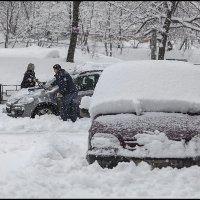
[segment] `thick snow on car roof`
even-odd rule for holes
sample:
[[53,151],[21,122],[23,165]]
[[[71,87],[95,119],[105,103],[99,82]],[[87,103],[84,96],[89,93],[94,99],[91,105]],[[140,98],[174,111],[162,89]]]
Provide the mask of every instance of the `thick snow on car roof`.
[[92,98],[89,111],[92,118],[98,114],[119,113],[128,113],[133,112],[139,115],[143,112],[147,111],[160,112],[171,112],[194,113],[200,112],[200,68],[189,63],[177,61],[146,60],[144,61],[131,61],[114,64],[104,70],[97,84]]

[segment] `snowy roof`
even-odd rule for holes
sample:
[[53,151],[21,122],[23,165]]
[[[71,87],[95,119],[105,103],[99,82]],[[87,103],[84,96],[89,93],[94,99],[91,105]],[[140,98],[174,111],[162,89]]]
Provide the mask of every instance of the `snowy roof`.
[[98,114],[119,113],[128,113],[133,112],[139,115],[143,112],[147,111],[162,112],[170,112],[195,113],[200,112],[200,68],[192,64],[179,61],[173,61],[150,60],[146,61],[131,61],[114,64],[104,70],[96,86],[91,102],[89,111],[92,118]]

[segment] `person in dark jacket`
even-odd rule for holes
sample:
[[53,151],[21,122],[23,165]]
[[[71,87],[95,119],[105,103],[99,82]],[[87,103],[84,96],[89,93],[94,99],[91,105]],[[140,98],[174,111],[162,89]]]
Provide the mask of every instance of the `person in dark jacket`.
[[36,84],[35,72],[34,71],[35,67],[34,64],[30,63],[29,63],[27,67],[27,69],[24,75],[23,79],[21,83],[21,88],[25,88],[34,87]]
[[77,103],[78,91],[70,74],[63,69],[61,67],[59,64],[57,64],[53,66],[53,67],[55,74],[55,81],[50,85],[53,86],[58,85],[59,89],[59,93],[60,93],[62,97],[61,98],[60,115],[63,120],[63,121],[67,121],[67,119],[71,119],[72,122],[75,122],[77,119]]

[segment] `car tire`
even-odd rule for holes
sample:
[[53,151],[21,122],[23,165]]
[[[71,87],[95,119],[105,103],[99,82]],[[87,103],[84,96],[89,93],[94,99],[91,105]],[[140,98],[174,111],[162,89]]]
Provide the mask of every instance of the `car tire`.
[[36,115],[41,116],[47,114],[51,114],[58,115],[58,111],[54,108],[51,106],[46,105],[42,105],[42,106],[37,107],[34,112],[32,116],[33,119]]
[[112,168],[117,166],[118,164],[118,162],[113,162],[115,161],[100,159],[102,160],[97,160],[98,164],[103,168],[105,168],[112,169]]
[[93,157],[88,155],[87,154],[86,159],[89,164],[92,164],[97,160]]
[[78,118],[82,118],[80,114],[80,109],[81,108],[77,107],[77,116]]

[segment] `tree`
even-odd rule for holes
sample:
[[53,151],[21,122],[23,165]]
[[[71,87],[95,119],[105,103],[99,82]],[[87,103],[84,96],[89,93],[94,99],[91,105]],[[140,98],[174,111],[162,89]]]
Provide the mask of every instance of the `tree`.
[[[184,1],[154,1],[150,2],[141,2],[140,7],[137,11],[132,11],[132,18],[133,24],[136,28],[134,32],[135,35],[142,35],[146,36],[151,33],[152,29],[156,29],[157,31],[158,38],[160,42],[158,54],[158,60],[164,60],[165,52],[167,45],[171,38],[175,39],[180,38],[181,32],[184,33],[184,38],[187,34],[187,38],[195,33],[196,33],[196,38],[200,37],[199,36],[200,28],[200,6],[199,2],[191,1],[186,2]],[[185,31],[189,29],[191,31]]]
[[16,34],[17,24],[18,26],[19,10],[19,2],[11,1],[1,1],[0,4],[0,14],[1,12],[0,19],[0,29],[3,34],[4,34],[5,38],[4,47],[7,48],[8,46],[9,39],[11,36]]
[[165,5],[167,11],[165,12],[167,12],[163,28],[163,31],[161,33],[162,38],[161,42],[161,46],[159,48],[158,56],[158,60],[164,60],[164,58],[166,47],[168,36],[171,24],[171,21],[176,10],[178,5],[179,1],[171,1],[171,6],[168,5],[166,1],[164,4],[164,7]]
[[77,36],[79,32],[79,26],[78,28],[79,20],[79,8],[81,1],[73,1],[73,14],[72,29],[70,38],[70,42],[68,51],[67,60],[65,61],[70,62],[74,63],[72,62],[74,62],[74,57],[75,51],[77,40]]
[[85,1],[86,2],[82,2],[80,12],[80,22],[79,22],[81,29],[81,33],[79,34],[79,38],[82,51],[90,53],[89,44],[88,46],[88,41],[90,33],[92,27],[92,23],[94,15],[95,9],[95,2]]

